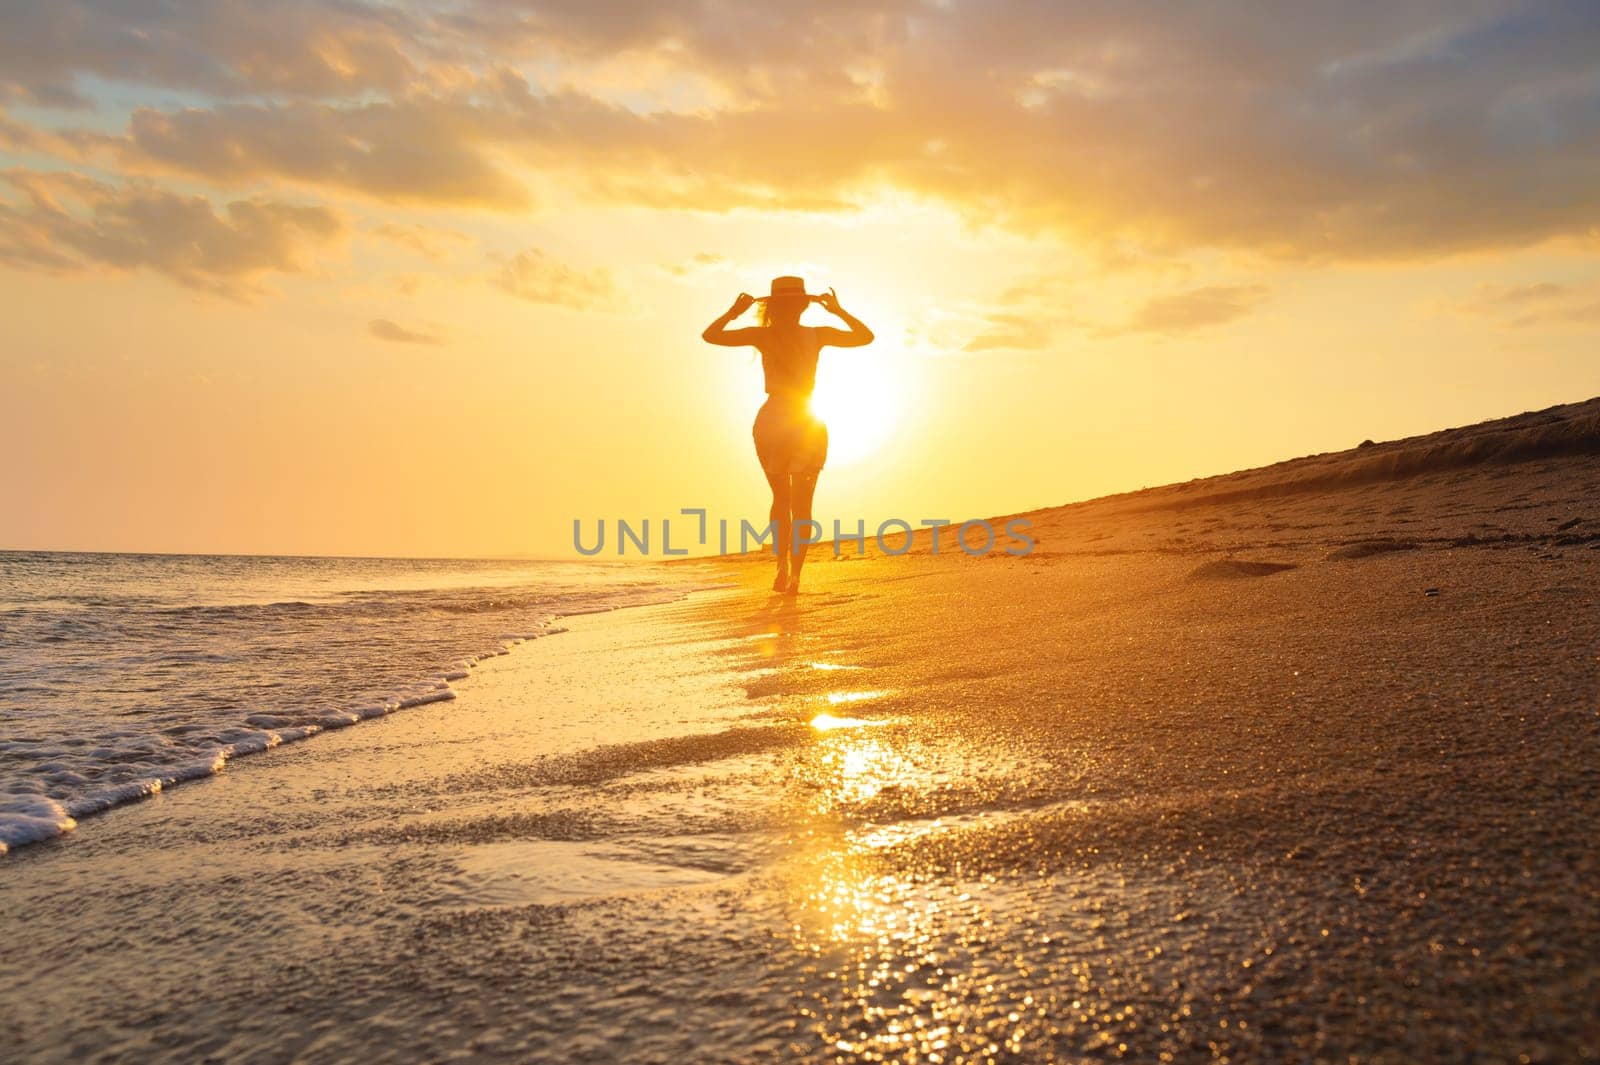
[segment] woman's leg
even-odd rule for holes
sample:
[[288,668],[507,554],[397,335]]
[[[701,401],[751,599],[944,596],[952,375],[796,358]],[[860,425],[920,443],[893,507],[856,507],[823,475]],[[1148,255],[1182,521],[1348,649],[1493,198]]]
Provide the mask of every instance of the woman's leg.
[[777,573],[773,587],[775,591],[784,591],[787,585],[790,571],[790,539],[792,499],[790,477],[787,473],[777,474],[765,470],[773,496],[772,504],[769,511],[770,527],[774,530]]
[[[791,530],[796,533],[802,522],[811,522],[813,498],[817,482],[818,473],[793,474],[790,494]],[[809,526],[805,535],[792,537],[792,559],[789,571],[789,590],[796,590],[809,545]]]

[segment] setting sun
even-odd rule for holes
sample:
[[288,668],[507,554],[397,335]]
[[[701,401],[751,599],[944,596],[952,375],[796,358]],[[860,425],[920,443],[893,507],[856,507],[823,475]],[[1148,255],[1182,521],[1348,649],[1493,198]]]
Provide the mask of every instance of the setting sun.
[[891,357],[887,352],[865,349],[858,351],[832,352],[824,354],[818,370],[816,388],[811,400],[812,411],[828,425],[830,438],[829,460],[835,467],[847,467],[870,457],[883,447],[897,429],[903,415],[904,383],[895,380],[891,367]]

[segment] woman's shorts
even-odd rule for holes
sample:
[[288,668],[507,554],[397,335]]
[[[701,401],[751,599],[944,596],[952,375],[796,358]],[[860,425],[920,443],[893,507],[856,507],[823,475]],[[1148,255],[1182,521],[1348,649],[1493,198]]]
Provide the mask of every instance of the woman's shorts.
[[828,432],[825,424],[811,412],[808,400],[771,396],[756,414],[752,432],[759,461],[769,476],[817,474],[825,464],[828,448]]

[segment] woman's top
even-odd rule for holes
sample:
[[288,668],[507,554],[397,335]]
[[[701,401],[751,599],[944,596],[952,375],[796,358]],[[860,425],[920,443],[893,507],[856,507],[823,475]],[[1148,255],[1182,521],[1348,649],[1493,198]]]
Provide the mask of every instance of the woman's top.
[[777,396],[807,397],[814,389],[816,372],[821,344],[818,329],[802,327],[780,332],[768,327],[757,345],[761,353],[767,393]]

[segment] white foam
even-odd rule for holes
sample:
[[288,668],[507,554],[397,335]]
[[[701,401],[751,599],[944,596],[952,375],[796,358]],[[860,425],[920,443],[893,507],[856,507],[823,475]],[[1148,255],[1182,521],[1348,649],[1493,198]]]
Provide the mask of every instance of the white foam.
[[436,702],[455,700],[457,692],[446,687],[436,691],[428,692],[401,700],[398,705],[398,709],[407,709]]
[[42,796],[12,794],[0,799],[0,855],[6,854],[10,848],[36,842],[70,831],[76,827],[76,820],[60,803]]
[[159,792],[164,784],[160,778],[151,778],[102,787],[71,802],[67,808],[74,817],[84,817],[124,803],[148,797]]
[[[456,658],[430,681],[398,688],[381,701],[352,708],[326,705],[267,707],[228,721],[185,720],[173,713],[164,727],[147,722],[116,724],[109,717],[95,730],[0,740],[0,752],[26,765],[25,775],[8,780],[0,792],[0,853],[73,830],[79,818],[158,794],[167,786],[219,773],[232,758],[259,752],[400,710],[455,700],[452,682],[467,679],[477,666],[526,642],[568,630],[553,624],[555,617],[602,612],[683,595],[685,591],[656,586],[633,589],[600,588],[595,593],[556,597],[557,613],[522,619],[537,626],[536,630],[503,633],[481,653]],[[190,656],[185,661],[239,661],[239,656]],[[160,654],[145,656],[152,665],[170,660]],[[116,660],[119,665],[131,660],[126,656]]]

